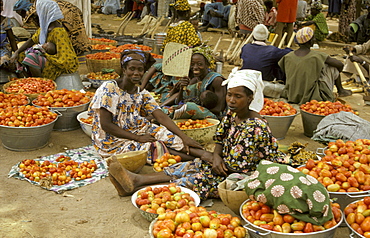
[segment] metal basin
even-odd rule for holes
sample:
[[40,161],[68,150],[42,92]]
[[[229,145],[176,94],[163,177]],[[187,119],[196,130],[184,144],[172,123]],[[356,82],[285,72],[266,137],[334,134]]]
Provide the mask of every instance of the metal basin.
[[304,130],[304,135],[308,137],[312,137],[313,135],[314,129],[315,131],[319,122],[326,116],[318,115],[304,111],[305,110],[300,110],[301,112],[302,121]]
[[57,90],[65,89],[70,90],[76,90],[78,91],[84,88],[80,77],[78,73],[79,72],[75,72],[71,74],[62,74],[54,80],[57,85]]
[[297,112],[297,114],[288,116],[272,116],[264,115],[263,117],[267,120],[269,127],[271,130],[273,136],[278,140],[284,139],[294,119],[298,114]]

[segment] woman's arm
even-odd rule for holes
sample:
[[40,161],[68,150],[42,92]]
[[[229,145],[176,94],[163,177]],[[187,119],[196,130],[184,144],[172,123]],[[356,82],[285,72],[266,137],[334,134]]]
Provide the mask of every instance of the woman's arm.
[[100,108],[101,119],[100,121],[102,129],[107,133],[119,138],[122,138],[136,141],[144,143],[147,142],[153,142],[157,140],[154,137],[149,134],[141,135],[137,135],[123,129],[118,126],[112,122],[113,118],[113,116],[111,112],[104,108]]
[[156,72],[157,72],[156,68],[152,66],[143,77],[142,82],[140,87],[140,91],[141,90],[145,89],[149,81],[154,74]]
[[24,51],[29,48],[33,46],[35,43],[32,39],[31,37],[30,39],[29,39],[20,47],[15,51],[11,57],[10,61],[13,63],[18,60],[19,53]]
[[215,115],[219,115],[225,108],[226,104],[226,87],[221,85],[223,81],[224,80],[220,77],[216,77],[212,83],[211,86],[214,92],[217,96],[218,98],[218,102],[216,107],[212,109],[211,108],[211,112],[215,114]]

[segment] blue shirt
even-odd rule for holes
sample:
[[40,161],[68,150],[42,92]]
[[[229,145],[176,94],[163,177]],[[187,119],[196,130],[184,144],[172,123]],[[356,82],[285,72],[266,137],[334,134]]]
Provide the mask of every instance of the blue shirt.
[[279,80],[283,79],[282,72],[278,66],[278,62],[283,56],[292,51],[293,50],[289,48],[281,49],[274,46],[268,45],[264,45],[252,43],[243,45],[241,53],[241,59],[243,60],[243,64],[241,69],[249,69],[261,71],[263,80],[268,81],[273,81],[275,77]]

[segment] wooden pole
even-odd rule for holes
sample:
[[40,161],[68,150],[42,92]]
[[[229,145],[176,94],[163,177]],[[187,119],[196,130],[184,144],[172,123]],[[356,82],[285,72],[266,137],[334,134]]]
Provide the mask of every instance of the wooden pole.
[[278,37],[278,33],[277,35],[276,33],[271,43],[271,45],[274,45]]
[[287,46],[287,48],[290,48],[291,44],[292,44],[296,34],[294,31],[293,34],[292,34]]
[[222,33],[218,40],[213,50],[213,53],[214,55],[217,51],[217,49],[223,36]]
[[118,30],[117,31],[116,35],[121,35],[121,29],[123,25],[126,21],[132,12],[129,12],[125,14],[121,23],[119,26]]
[[225,60],[227,60],[227,56],[229,53],[231,49],[234,44],[236,37],[237,36],[233,37],[231,42],[225,54]]
[[283,45],[286,37],[287,36],[287,32],[284,32],[283,36],[278,46],[278,48],[282,48]]

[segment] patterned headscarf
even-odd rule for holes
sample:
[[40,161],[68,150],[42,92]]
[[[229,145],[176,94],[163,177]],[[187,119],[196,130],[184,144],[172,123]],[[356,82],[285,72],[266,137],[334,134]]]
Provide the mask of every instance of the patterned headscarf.
[[320,1],[316,1],[311,4],[311,8],[317,9],[317,10],[321,11],[323,9],[322,5]]
[[235,67],[229,75],[227,80],[223,81],[222,86],[227,85],[227,89],[234,88],[239,86],[243,86],[249,89],[253,92],[253,99],[249,106],[249,109],[258,112],[262,110],[264,102],[264,97],[263,93],[264,85],[262,79],[262,73],[259,71],[246,69],[238,70],[238,67]]
[[173,5],[176,10],[179,11],[186,11],[191,10],[190,3],[189,5],[188,0],[176,0],[175,4]]
[[146,72],[156,61],[150,53],[139,50],[124,50],[121,54],[121,67],[124,67],[124,64],[132,60],[136,60],[144,64],[144,68]]
[[51,0],[37,0],[36,5],[36,11],[39,17],[40,29],[39,43],[42,44],[46,42],[46,41],[48,30],[50,23],[60,19],[63,19],[64,17],[57,3]]
[[30,9],[33,4],[31,3],[27,0],[18,0],[14,5],[13,10],[16,11],[22,10],[26,11],[26,12],[30,10]]
[[209,68],[213,70],[215,69],[215,58],[214,58],[212,49],[208,46],[200,46],[193,48],[193,54],[200,54],[204,56],[207,60],[209,64]]
[[296,40],[298,44],[303,44],[311,40],[314,35],[314,31],[309,27],[304,27],[297,32],[296,36]]

